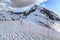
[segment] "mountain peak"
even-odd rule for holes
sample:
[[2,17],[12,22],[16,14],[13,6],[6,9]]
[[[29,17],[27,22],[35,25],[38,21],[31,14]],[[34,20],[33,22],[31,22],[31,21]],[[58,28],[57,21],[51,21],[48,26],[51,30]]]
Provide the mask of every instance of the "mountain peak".
[[[55,20],[55,21],[60,21],[60,19],[58,18],[58,16],[53,12],[47,9],[44,8],[37,5],[34,5],[33,7],[30,8],[30,10],[26,10],[24,12],[13,12],[13,11],[8,11],[7,13],[6,12],[3,14],[5,17],[4,17],[7,20],[7,17],[9,15],[10,18],[13,18],[14,20],[20,20],[20,18],[26,19],[30,14],[34,14],[35,16],[42,16],[43,17],[43,16],[46,16],[46,18],[48,17],[48,19],[49,19],[53,21]],[[19,17],[17,18],[17,16]],[[10,17],[13,16],[13,17]],[[9,17],[8,20],[9,20]],[[7,14],[7,16],[6,15]],[[12,15],[10,16],[10,15]],[[6,14],[5,13],[6,13]],[[31,16],[32,17],[32,16]],[[12,19],[11,20],[12,20]]]

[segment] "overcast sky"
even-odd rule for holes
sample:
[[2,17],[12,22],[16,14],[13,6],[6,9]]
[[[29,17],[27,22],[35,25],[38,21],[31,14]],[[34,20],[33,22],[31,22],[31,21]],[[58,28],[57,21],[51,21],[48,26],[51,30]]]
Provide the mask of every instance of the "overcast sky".
[[18,8],[30,6],[41,3],[48,1],[46,0],[11,0],[11,7],[20,7]]

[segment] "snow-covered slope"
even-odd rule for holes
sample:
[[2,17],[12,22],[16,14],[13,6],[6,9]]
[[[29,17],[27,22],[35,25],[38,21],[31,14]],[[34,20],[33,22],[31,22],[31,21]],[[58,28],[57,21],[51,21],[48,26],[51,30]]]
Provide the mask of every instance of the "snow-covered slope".
[[48,40],[52,40],[50,38],[43,36],[42,35],[31,32],[30,32],[23,30],[23,29],[20,24],[19,21],[9,21],[5,22],[4,20],[4,22],[0,22],[0,40],[45,40],[43,39]]
[[[25,32],[26,34],[25,35],[27,34],[27,35],[30,35],[28,32],[34,33],[34,34],[40,35],[44,37],[42,39],[44,39],[46,37],[47,39],[46,40],[53,40],[54,39],[54,40],[60,40],[59,36],[60,37],[60,19],[57,14],[54,13],[55,13],[44,8],[36,5],[31,8],[30,10],[26,10],[24,12],[15,12],[15,11],[10,11],[9,9],[8,11],[2,11],[0,12],[0,33],[1,33],[1,35],[3,35],[3,37],[1,38],[3,40],[5,39],[5,40],[8,40],[9,39],[9,40],[12,40],[15,39],[15,36],[18,37],[16,40],[18,40],[20,38],[20,36],[16,36],[21,33],[21,32],[16,34],[15,32],[17,32],[23,30],[22,32],[24,33]],[[39,36],[38,38],[37,37],[35,39],[39,40],[38,39],[40,40],[39,38],[41,37]],[[31,36],[29,36],[29,39]],[[23,39],[22,40],[25,38],[23,37]],[[9,37],[9,35],[11,36]],[[11,37],[12,39],[10,39]],[[33,34],[30,34],[33,35]],[[7,33],[7,32],[9,32]],[[12,33],[10,34],[10,33]],[[7,37],[5,38],[5,37]],[[28,33],[28,34],[27,34]],[[8,35],[7,34],[8,34]],[[13,36],[12,36],[13,35]],[[22,36],[22,35],[21,35]],[[34,35],[35,36],[35,35]],[[26,37],[27,38],[27,37]]]
[[60,33],[52,29],[46,28],[44,25],[44,27],[41,25],[36,24],[25,20],[20,20],[22,21],[0,21],[0,40],[60,40],[59,36],[60,38]]
[[[57,32],[51,29],[46,28],[41,26],[42,25],[38,25],[34,23],[25,21],[23,20],[21,24],[21,21],[5,21],[7,22],[3,21],[4,22],[0,21],[0,40],[55,40],[60,40],[60,39],[59,39],[60,35],[59,36],[60,33]],[[49,32],[49,33],[48,34],[48,32]]]
[[41,24],[46,26],[46,27],[50,28],[50,25],[54,25],[57,24],[55,23],[60,24],[60,19],[56,13],[55,15],[55,13],[44,8],[36,5],[34,5],[34,6],[29,9],[31,10],[26,10],[22,12],[16,12],[8,10],[9,11],[0,12],[0,21],[14,21],[24,19],[27,21],[29,21],[40,25]]

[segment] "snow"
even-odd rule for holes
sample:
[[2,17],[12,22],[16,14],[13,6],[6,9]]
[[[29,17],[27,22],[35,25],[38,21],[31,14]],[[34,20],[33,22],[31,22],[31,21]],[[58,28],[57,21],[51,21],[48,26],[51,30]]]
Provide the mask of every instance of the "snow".
[[[53,21],[48,18],[49,17],[44,14],[40,12],[41,11],[39,10],[44,8],[39,8],[41,9],[37,8],[36,9],[35,11],[30,13],[26,18],[27,19],[23,19],[25,16],[24,17],[22,13],[21,15],[13,14],[11,16],[11,12],[7,12],[8,8],[6,10],[6,6],[2,3],[1,5],[0,3],[0,40],[60,40],[59,36],[60,38],[60,23],[57,22],[59,21]],[[24,12],[26,12],[28,15],[29,11],[30,10],[28,10]],[[35,7],[31,8],[34,9],[35,9]],[[14,21],[12,19],[13,17]],[[2,6],[2,7],[1,8],[1,6]],[[2,9],[2,10],[1,11],[1,9]],[[3,9],[4,9],[4,10],[3,11]],[[10,11],[10,10],[9,9],[9,11]],[[55,15],[55,14],[54,13],[54,15]]]
[[[27,40],[25,39],[30,40],[30,39],[33,40],[45,40],[43,39],[48,40],[52,40],[50,39],[54,40],[52,39],[56,40],[60,40],[59,37],[60,37],[60,33],[52,29],[49,29],[45,27],[42,26],[29,21],[23,20],[19,20],[21,21],[2,21],[4,22],[0,21],[0,37],[1,39],[0,40],[14,40],[12,39],[17,40]],[[49,30],[49,34],[48,35],[48,30]],[[51,38],[51,36],[52,36],[52,37]]]
[[[19,21],[9,21],[5,22],[4,20],[4,22],[0,22],[0,40],[27,40],[25,39],[30,40],[30,39],[33,40],[39,40],[37,39],[41,40],[40,39],[42,40],[42,38],[47,39],[49,38],[44,38],[44,36],[41,36],[37,34],[34,34],[34,33],[23,30],[23,29],[19,23]],[[23,26],[24,26],[24,25],[23,24]],[[26,29],[27,29],[27,28],[26,27]],[[29,29],[28,28],[28,30],[29,30]]]
[[54,26],[51,28],[53,28],[58,32],[60,32],[60,24],[56,23],[55,24],[51,26]]
[[[46,15],[41,13],[38,7],[36,10],[37,11],[35,11],[31,13],[29,14],[31,15],[27,15],[29,16],[25,19],[28,21],[30,21],[36,23],[43,22],[44,23],[48,22],[46,23],[51,23],[52,22]],[[37,16],[36,17],[36,15],[37,15]],[[47,21],[47,19],[48,19],[48,20]]]

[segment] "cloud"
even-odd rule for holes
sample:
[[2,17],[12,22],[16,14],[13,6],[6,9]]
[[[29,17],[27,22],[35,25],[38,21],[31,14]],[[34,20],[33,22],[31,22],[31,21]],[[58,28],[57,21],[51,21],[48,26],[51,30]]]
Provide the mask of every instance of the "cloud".
[[46,0],[36,0],[37,3],[42,3],[48,1]]
[[48,1],[46,0],[11,0],[11,7],[18,7],[18,8],[30,6],[37,4],[38,4]]
[[[0,0],[0,9],[2,5],[3,10],[5,7],[5,9],[12,10],[14,11],[19,9],[20,11],[20,9],[24,10],[28,9],[32,6],[36,4],[38,4],[48,1],[46,0]],[[1,3],[2,3],[2,4],[1,5]],[[4,5],[3,6],[3,4],[4,4]]]

